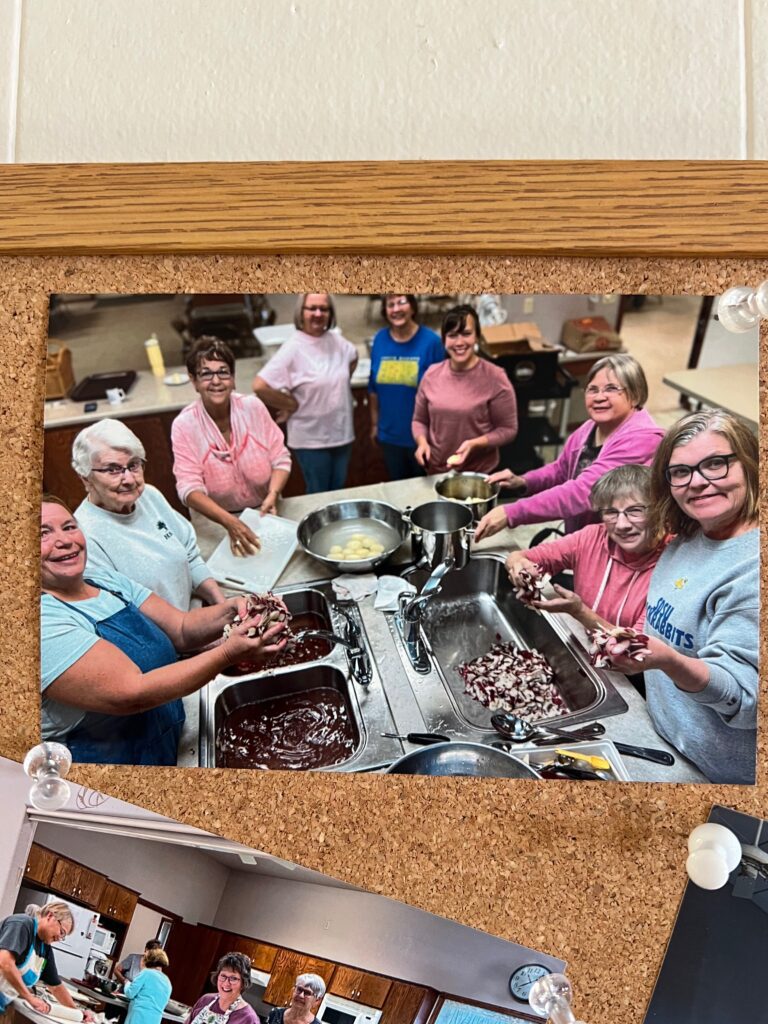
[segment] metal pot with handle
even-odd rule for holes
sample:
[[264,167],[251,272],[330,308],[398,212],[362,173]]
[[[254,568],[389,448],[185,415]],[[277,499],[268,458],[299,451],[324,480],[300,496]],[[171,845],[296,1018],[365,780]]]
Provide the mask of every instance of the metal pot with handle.
[[452,559],[454,569],[462,569],[469,560],[470,543],[474,533],[472,511],[467,507],[456,502],[432,501],[404,513],[404,518],[411,526],[412,557],[419,567],[433,570],[442,563]]

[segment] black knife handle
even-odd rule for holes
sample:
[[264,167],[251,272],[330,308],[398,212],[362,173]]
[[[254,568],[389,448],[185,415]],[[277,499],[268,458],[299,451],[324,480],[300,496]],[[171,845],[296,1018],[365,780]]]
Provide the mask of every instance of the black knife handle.
[[667,766],[675,765],[675,759],[672,754],[662,750],[657,749],[631,745],[619,742],[615,742],[616,749],[622,754],[643,759]]

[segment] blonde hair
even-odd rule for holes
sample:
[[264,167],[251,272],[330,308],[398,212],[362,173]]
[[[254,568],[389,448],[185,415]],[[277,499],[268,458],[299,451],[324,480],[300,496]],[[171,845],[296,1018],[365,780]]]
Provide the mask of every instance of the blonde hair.
[[69,932],[74,928],[74,919],[69,905],[63,901],[53,901],[41,907],[37,916],[42,917],[49,915],[54,917],[57,921],[63,925],[69,924]]
[[144,955],[144,963],[146,967],[162,967],[167,968],[169,965],[169,959],[163,948],[155,948],[147,951]]

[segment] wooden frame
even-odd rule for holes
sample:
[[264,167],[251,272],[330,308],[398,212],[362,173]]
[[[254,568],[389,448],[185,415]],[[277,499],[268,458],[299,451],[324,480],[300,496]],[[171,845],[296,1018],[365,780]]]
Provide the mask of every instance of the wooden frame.
[[768,164],[749,162],[567,162],[422,162],[385,163],[139,164],[0,166],[0,255],[130,254],[167,253],[185,254],[429,254],[722,257],[765,258],[768,254]]
[[[135,290],[146,273],[156,291],[220,289],[235,276],[249,289],[278,277],[287,292],[328,277],[337,290],[378,291],[408,281],[427,293],[439,279],[457,291],[471,273],[474,290],[511,291],[686,292],[717,294],[734,283],[757,284],[768,276],[768,163],[609,162],[248,164],[0,166],[0,348],[6,367],[0,454],[0,520],[9,537],[2,622],[5,638],[30,637],[31,645],[8,642],[2,671],[4,714],[0,718],[0,754],[20,759],[39,729],[29,695],[36,691],[36,527],[42,411],[46,291]],[[755,787],[671,786],[549,787],[543,796],[524,782],[314,776],[257,778],[237,773],[76,766],[72,773],[77,782],[369,888],[569,960],[580,1018],[629,1024],[641,1021],[685,881],[685,837],[716,802],[762,817],[768,816],[765,729],[758,741],[758,783]]]

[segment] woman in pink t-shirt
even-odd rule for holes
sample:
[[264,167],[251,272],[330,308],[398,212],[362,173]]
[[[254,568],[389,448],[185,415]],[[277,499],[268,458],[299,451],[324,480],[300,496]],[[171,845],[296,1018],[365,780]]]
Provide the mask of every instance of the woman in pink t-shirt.
[[350,380],[358,359],[356,348],[333,329],[336,319],[332,299],[328,293],[307,293],[299,297],[294,316],[296,332],[258,373],[252,382],[255,393],[287,423],[287,439],[300,464],[308,493],[339,489],[344,486],[354,438],[353,404]]
[[415,459],[432,474],[452,469],[490,473],[499,463],[499,448],[515,439],[518,428],[516,396],[504,370],[478,355],[477,348],[482,340],[478,315],[472,306],[462,305],[449,310],[443,319],[441,333],[448,359],[430,366],[424,375],[418,388],[411,431],[417,446]]

